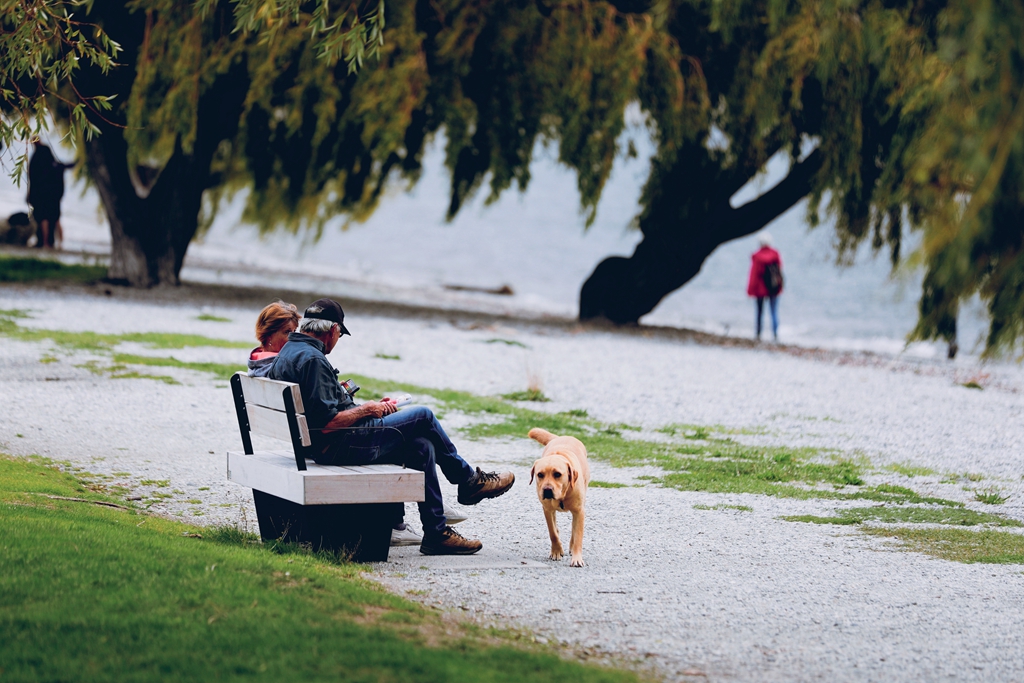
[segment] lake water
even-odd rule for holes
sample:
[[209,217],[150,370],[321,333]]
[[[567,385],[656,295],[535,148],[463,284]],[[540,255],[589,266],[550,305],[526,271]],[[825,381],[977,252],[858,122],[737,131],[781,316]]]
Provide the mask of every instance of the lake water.
[[[319,241],[279,233],[262,239],[254,227],[241,224],[239,202],[223,207],[210,231],[189,250],[183,275],[185,279],[314,287],[337,293],[422,304],[535,314],[575,315],[580,285],[604,256],[630,254],[641,235],[629,227],[648,168],[645,159],[620,160],[604,193],[596,221],[587,231],[579,213],[574,174],[554,162],[554,151],[539,148],[527,193],[508,192],[491,205],[485,205],[483,192],[450,224],[443,221],[449,194],[439,144],[435,143],[426,157],[424,178],[410,192],[392,191],[369,221],[341,230],[342,221],[331,222]],[[929,356],[944,354],[944,346],[918,343],[904,351],[906,335],[914,326],[921,273],[908,271],[893,279],[885,252],[875,257],[864,248],[851,269],[836,267],[831,224],[808,230],[803,202],[767,226],[783,259],[786,288],[780,300],[780,337],[783,342],[809,346]],[[754,236],[723,245],[707,260],[697,278],[667,297],[642,323],[684,327],[737,336],[753,335],[753,303],[745,294],[750,255],[758,246]],[[69,172],[62,219],[67,249],[100,252],[109,250],[109,236],[95,192],[83,190],[83,182],[72,184]],[[981,309],[976,303],[961,314],[961,344],[969,353],[986,328]],[[765,177],[742,189],[732,201],[736,206],[764,191],[785,172],[785,162],[771,163]],[[23,192],[4,174],[0,181],[0,215],[26,209]],[[510,285],[513,297],[451,291],[445,285],[491,288]]]

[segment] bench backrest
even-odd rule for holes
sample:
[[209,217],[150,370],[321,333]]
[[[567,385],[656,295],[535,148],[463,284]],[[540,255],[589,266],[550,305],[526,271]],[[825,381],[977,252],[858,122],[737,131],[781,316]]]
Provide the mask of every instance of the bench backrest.
[[294,452],[298,471],[307,470],[305,460],[311,444],[309,429],[304,412],[302,399],[298,384],[262,378],[251,377],[241,371],[231,377],[231,386],[245,454],[253,454],[250,432],[291,442]]

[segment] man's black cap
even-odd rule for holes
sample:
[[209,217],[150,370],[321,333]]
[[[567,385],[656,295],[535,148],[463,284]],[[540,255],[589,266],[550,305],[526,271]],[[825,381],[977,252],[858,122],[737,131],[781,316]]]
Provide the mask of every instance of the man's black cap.
[[351,334],[344,324],[344,313],[342,307],[334,300],[327,298],[322,298],[315,301],[308,306],[303,314],[305,319],[321,319],[330,321],[338,324],[342,335]]

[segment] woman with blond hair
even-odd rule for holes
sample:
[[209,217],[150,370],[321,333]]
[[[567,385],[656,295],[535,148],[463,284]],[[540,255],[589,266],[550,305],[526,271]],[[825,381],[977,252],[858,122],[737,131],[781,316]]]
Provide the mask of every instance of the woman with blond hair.
[[261,345],[253,349],[249,356],[248,365],[248,375],[258,377],[265,377],[269,371],[272,364],[288,339],[288,335],[296,330],[301,317],[295,305],[281,301],[277,301],[266,306],[259,314],[255,328],[256,337]]

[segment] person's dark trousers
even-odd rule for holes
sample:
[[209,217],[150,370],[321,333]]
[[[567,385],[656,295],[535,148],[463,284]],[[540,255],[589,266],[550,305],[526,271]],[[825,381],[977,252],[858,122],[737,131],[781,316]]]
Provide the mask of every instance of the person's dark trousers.
[[[778,325],[777,296],[768,297],[771,318],[772,322],[773,338],[778,340]],[[756,297],[756,336],[759,340],[761,334],[762,328],[763,305],[766,297]]]
[[444,531],[446,522],[436,464],[451,484],[465,484],[476,472],[459,454],[430,409],[422,406],[409,406],[381,419],[368,419],[360,421],[355,427],[391,427],[400,431],[405,441],[398,441],[389,430],[382,432],[367,431],[337,432],[323,453],[314,459],[320,464],[335,465],[398,464],[423,472],[425,476],[425,501],[418,504],[425,534]]

